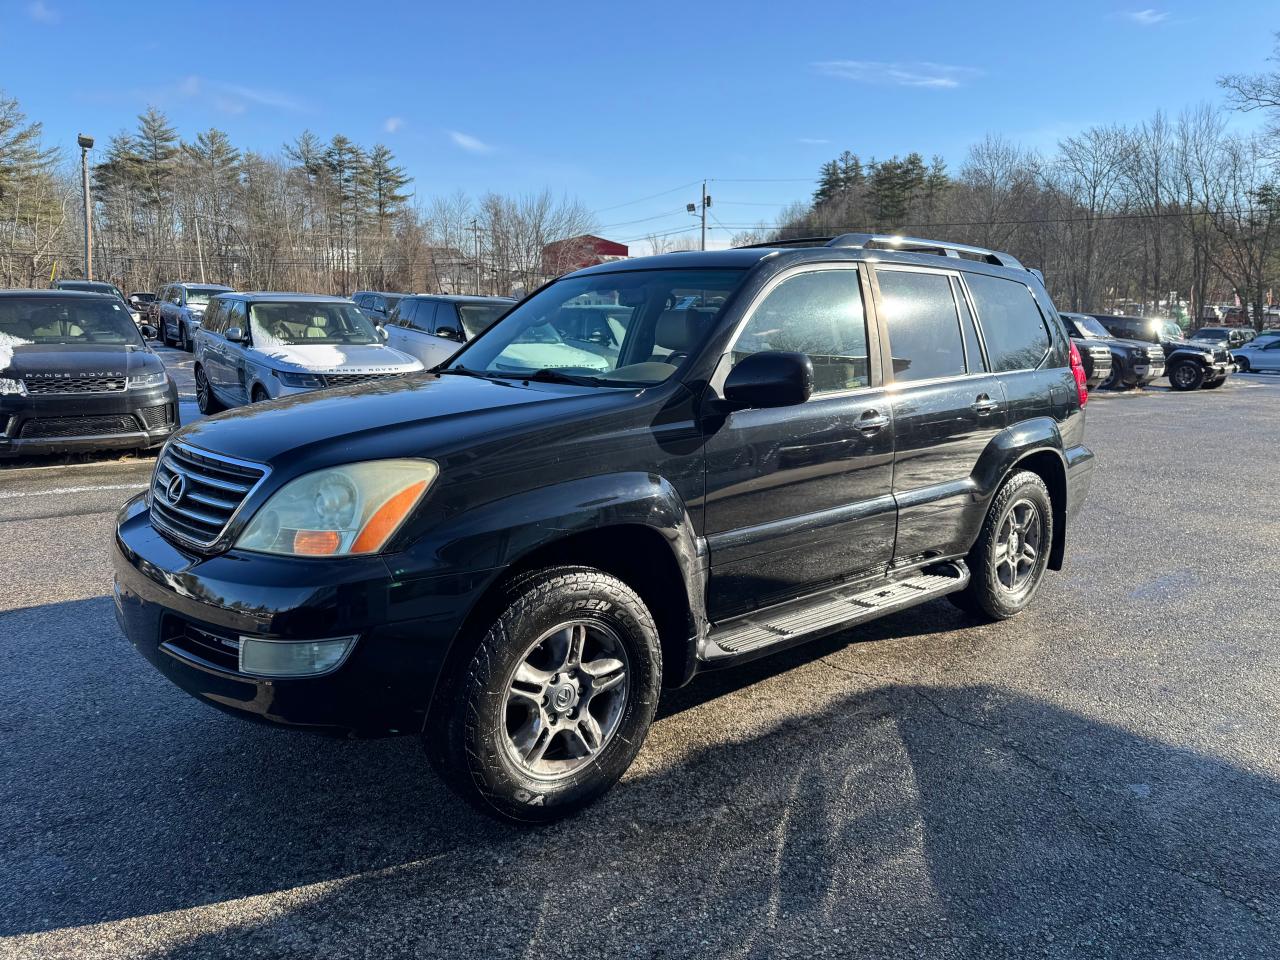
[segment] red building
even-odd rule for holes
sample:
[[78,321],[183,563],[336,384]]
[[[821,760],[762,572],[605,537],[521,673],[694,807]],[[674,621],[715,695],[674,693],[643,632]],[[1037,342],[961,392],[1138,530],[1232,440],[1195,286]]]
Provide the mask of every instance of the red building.
[[547,276],[552,277],[590,266],[629,257],[629,246],[592,235],[584,235],[548,244],[542,250],[543,271]]

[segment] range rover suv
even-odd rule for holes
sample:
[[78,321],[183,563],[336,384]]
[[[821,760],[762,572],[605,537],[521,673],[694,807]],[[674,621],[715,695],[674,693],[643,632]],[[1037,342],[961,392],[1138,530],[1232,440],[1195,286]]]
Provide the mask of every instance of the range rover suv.
[[[1165,358],[1163,349],[1159,344],[1138,340],[1122,339],[1111,334],[1095,317],[1086,314],[1059,313],[1078,348],[1082,343],[1105,347],[1110,351],[1111,362],[1108,373],[1098,383],[1104,388],[1120,390],[1144,386],[1163,376],[1165,372]],[[1089,359],[1085,357],[1086,371],[1089,372]]]
[[1185,339],[1178,324],[1172,320],[1106,315],[1091,315],[1116,337],[1137,339],[1160,345],[1165,357],[1165,371],[1172,389],[1182,391],[1220,388],[1236,369],[1230,352],[1224,343]]
[[144,341],[124,302],[117,296],[59,290],[0,290],[0,457],[102,449],[144,449],[160,445],[177,428],[179,414],[177,390],[161,362]]
[[[593,266],[543,286],[434,371],[246,408],[187,426],[160,454],[149,490],[121,508],[113,548],[117,619],[137,650],[175,684],[214,707],[254,719],[347,736],[417,734],[446,782],[485,812],[525,823],[562,817],[598,797],[622,775],[642,745],[662,688],[943,596],[979,617],[1010,618],[1030,605],[1047,571],[1063,568],[1068,528],[1085,499],[1095,461],[1084,443],[1085,371],[1038,276],[1008,254],[930,241],[851,234],[825,240],[650,257]],[[611,304],[622,336],[585,366],[562,362],[583,352],[555,325],[580,304]]]

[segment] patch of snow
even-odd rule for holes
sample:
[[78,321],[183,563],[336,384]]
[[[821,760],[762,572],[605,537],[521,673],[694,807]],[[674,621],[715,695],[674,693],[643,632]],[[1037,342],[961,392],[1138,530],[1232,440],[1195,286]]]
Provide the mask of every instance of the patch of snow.
[[13,348],[18,346],[27,345],[33,342],[4,333],[0,333],[0,371],[4,370],[11,364],[13,356]]

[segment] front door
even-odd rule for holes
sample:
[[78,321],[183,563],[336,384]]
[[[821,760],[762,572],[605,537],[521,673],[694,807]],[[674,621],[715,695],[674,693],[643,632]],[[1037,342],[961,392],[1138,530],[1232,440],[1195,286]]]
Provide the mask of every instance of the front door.
[[247,371],[247,354],[251,346],[251,335],[246,303],[240,300],[229,301],[223,327],[224,331],[234,327],[240,327],[244,338],[242,342],[222,341],[224,361],[220,366],[219,390],[225,403],[229,405],[239,405],[247,402],[248,396],[246,383]]
[[704,525],[710,564],[707,605],[713,622],[851,578],[882,573],[891,559],[896,514],[891,493],[894,430],[886,395],[881,385],[877,339],[864,311],[864,273],[855,263],[810,265],[785,275],[764,291],[719,367],[709,395],[737,361],[759,350],[804,351],[814,364],[814,393],[806,403],[782,408],[739,410],[703,421],[707,432]]
[[975,495],[974,471],[985,448],[1007,422],[1007,400],[1000,380],[990,371],[958,272],[880,264],[875,271],[879,294],[878,309],[887,340],[886,365],[892,367],[891,399],[896,438],[893,490],[898,508],[898,528],[894,559],[899,563],[921,562],[931,555],[965,553],[976,534],[986,507]]

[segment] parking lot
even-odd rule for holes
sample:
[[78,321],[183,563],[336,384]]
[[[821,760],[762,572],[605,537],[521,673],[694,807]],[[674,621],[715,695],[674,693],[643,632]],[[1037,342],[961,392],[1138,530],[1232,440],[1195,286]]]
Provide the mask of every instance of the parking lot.
[[[1276,956],[1280,951],[1280,767],[1276,571],[1280,566],[1280,522],[1274,504],[1280,424],[1280,377],[1236,376],[1220,391],[1096,394],[1089,406],[1089,443],[1100,459],[1088,507],[1071,532],[1066,571],[1049,577],[1035,605],[1018,619],[981,626],[942,600],[735,670],[706,675],[666,697],[644,750],[621,784],[582,816],[536,831],[502,826],[465,808],[434,778],[413,739],[358,742],[306,737],[226,717],[182,694],[131,650],[113,619],[107,551],[115,509],[147,482],[148,458],[83,457],[0,466],[0,636],[5,654],[0,745],[0,955],[9,957],[164,956],[669,956]],[[162,350],[183,385],[183,421],[193,418],[189,354]]]

